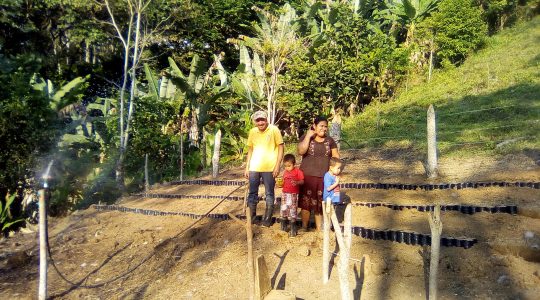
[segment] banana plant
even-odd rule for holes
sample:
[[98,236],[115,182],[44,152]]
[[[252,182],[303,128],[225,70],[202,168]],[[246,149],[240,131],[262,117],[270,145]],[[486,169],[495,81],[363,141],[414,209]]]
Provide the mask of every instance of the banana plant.
[[[237,73],[242,85],[236,84],[237,90],[241,90],[240,95],[247,95],[252,107],[254,103],[252,96],[258,96],[262,88],[262,96],[260,100],[265,100],[270,123],[276,122],[277,103],[276,98],[281,85],[279,74],[284,70],[286,61],[302,47],[302,41],[297,34],[300,26],[296,12],[289,4],[285,4],[280,10],[281,14],[275,14],[259,8],[254,8],[259,18],[259,24],[252,25],[255,32],[255,37],[250,37],[241,35],[237,38],[229,38],[228,42],[239,46],[241,58],[243,56],[244,63],[241,62]],[[250,62],[247,58],[249,54],[247,50],[249,48],[253,53],[253,59],[250,66]],[[259,66],[257,59],[260,63],[260,70],[265,74],[260,77],[255,75]],[[258,83],[254,86],[253,77],[261,78],[264,83]],[[244,80],[242,84],[242,77]]]
[[441,0],[387,0],[385,3],[387,8],[378,12],[378,14],[392,24],[392,29],[395,23],[399,23],[406,28],[407,33],[406,36],[405,45],[409,45],[413,38],[416,24],[426,18],[430,13],[436,9]]
[[252,59],[245,45],[239,45],[240,51],[240,63],[236,72],[231,77],[231,82],[232,90],[238,95],[249,102],[250,111],[253,111],[255,105],[264,99],[265,91],[265,76],[263,67],[259,55],[255,52]]
[[79,88],[82,87],[88,77],[77,77],[66,84],[55,89],[53,83],[49,79],[45,79],[34,73],[30,81],[32,88],[43,93],[49,100],[50,108],[61,115],[64,111],[69,110],[71,105],[79,101],[78,95],[80,91]]
[[203,139],[203,132],[202,128],[207,124],[210,119],[209,111],[218,99],[229,90],[229,83],[227,74],[221,63],[221,56],[214,55],[214,61],[210,67],[195,54],[192,60],[189,73],[186,77],[172,58],[168,58],[170,67],[167,71],[167,76],[172,82],[177,90],[173,100],[179,103],[179,107],[185,107],[190,115],[190,140],[193,145],[197,147],[204,148],[200,144]]
[[2,205],[2,201],[0,201],[0,224],[1,228],[0,232],[4,233],[5,231],[11,227],[11,226],[24,220],[25,219],[17,219],[13,220],[11,215],[10,212],[10,207],[13,202],[14,202],[16,195],[8,195],[10,194],[6,195],[6,202],[5,206]]

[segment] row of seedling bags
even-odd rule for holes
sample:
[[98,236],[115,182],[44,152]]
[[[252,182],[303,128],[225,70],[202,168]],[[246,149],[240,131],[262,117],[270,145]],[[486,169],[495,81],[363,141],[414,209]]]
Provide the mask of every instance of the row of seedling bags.
[[[441,211],[455,211],[467,214],[472,214],[480,212],[499,213],[517,214],[518,209],[516,205],[485,206],[478,206],[458,204],[449,204],[445,205],[441,205]],[[434,209],[434,205],[404,205],[387,203],[367,202],[353,202],[352,206],[363,206],[371,208],[376,207],[386,207],[394,210],[415,209],[422,212],[433,211]],[[159,198],[182,199],[222,199],[226,196],[208,195],[192,195],[170,194],[156,194],[144,193],[139,195],[149,198]],[[233,201],[244,201],[244,196],[228,196],[227,199]],[[281,203],[281,197],[277,197],[277,201]],[[262,201],[262,198],[258,199]]]
[[[343,183],[339,186],[343,188],[360,189],[382,189],[389,190],[387,189],[410,190],[434,190],[457,189],[491,187],[514,187],[540,189],[540,182],[514,182],[495,181],[491,182],[471,182],[451,183],[429,184],[413,184],[391,183]],[[227,186],[240,186],[245,184],[245,181],[223,180],[185,180],[181,181],[175,181],[167,183],[166,185],[204,185]]]
[[[431,245],[431,236],[428,234],[424,234],[412,232],[389,230],[380,230],[357,226],[353,226],[351,229],[353,234],[366,239],[377,240],[388,240],[409,245],[418,245],[423,246]],[[182,216],[194,219],[198,219],[202,217],[219,220],[227,220],[231,218],[226,214],[212,214],[204,215],[182,212],[170,212],[153,210],[136,208],[132,208],[116,205],[94,205],[94,208],[99,211],[113,211],[128,212],[153,216]],[[441,237],[441,245],[449,247],[461,247],[467,249],[473,246],[477,241],[476,239],[464,238]],[[279,222],[281,218],[273,217],[273,222]],[[236,217],[240,219],[245,219],[245,216],[239,215]],[[260,220],[262,216],[257,216],[255,220]]]

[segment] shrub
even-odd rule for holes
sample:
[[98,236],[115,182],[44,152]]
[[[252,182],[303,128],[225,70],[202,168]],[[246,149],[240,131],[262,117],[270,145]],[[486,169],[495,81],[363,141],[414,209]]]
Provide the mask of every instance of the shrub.
[[437,52],[438,62],[444,66],[452,64],[458,64],[462,62],[470,52],[478,48],[483,43],[483,39],[487,36],[487,26],[484,22],[482,16],[482,11],[470,0],[443,0],[439,5],[438,11],[433,14],[431,18],[426,21],[435,33],[435,43],[438,50]]

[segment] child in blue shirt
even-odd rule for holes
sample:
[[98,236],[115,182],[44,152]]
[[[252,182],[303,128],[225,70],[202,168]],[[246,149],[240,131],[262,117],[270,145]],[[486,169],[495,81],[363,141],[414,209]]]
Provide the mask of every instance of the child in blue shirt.
[[324,201],[328,208],[330,204],[340,204],[340,189],[339,182],[340,184],[340,179],[339,175],[341,171],[342,161],[338,158],[332,157],[330,160],[329,170],[324,176],[324,180],[323,203]]

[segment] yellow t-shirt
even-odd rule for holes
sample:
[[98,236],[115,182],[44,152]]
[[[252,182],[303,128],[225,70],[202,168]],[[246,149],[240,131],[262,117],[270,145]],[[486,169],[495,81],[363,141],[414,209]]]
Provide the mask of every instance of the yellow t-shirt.
[[279,129],[275,126],[269,124],[263,133],[256,127],[250,130],[247,143],[248,147],[253,147],[249,168],[249,171],[262,172],[272,172],[276,164],[278,157],[278,146],[283,144],[283,139]]

